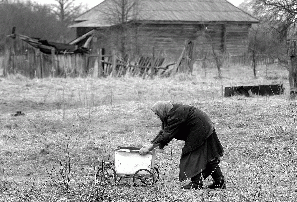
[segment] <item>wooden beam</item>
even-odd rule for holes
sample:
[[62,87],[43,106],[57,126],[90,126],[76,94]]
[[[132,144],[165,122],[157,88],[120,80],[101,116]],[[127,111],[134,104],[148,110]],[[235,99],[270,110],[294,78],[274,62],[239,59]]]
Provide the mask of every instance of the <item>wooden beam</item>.
[[56,63],[55,50],[53,47],[51,50],[52,64],[52,68],[51,73],[52,71],[52,77],[55,77],[56,65]]
[[89,36],[94,34],[95,30],[91,30],[93,31],[90,31],[83,35],[77,38],[69,43],[70,45],[74,45],[81,41]]
[[116,67],[117,63],[116,62],[117,58],[116,57],[116,53],[114,49],[112,52],[112,76],[116,76]]
[[99,77],[103,77],[104,75],[103,68],[102,55],[102,51],[103,51],[100,47],[99,51],[98,66],[98,75]]

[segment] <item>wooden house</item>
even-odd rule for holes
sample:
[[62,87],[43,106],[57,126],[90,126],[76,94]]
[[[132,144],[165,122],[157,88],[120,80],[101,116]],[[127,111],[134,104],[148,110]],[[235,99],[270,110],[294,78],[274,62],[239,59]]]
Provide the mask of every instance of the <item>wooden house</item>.
[[253,23],[258,23],[258,20],[249,14],[238,8],[226,0],[106,0],[89,10],[77,18],[71,27],[76,28],[78,37],[93,29],[96,29],[96,40],[93,41],[93,49],[103,49],[106,54],[114,49],[133,55],[161,55],[174,61],[179,57],[187,40],[194,41],[197,55],[207,52],[219,51],[221,53],[228,53],[232,55],[241,55],[247,52],[248,44],[248,37],[249,29]]

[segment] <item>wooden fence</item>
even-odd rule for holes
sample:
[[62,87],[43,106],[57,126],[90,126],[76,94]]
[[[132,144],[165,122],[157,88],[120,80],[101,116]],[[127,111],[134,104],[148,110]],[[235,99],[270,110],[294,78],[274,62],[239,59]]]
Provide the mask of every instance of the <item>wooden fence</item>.
[[[229,55],[227,58],[227,62],[231,63],[229,64],[246,65],[251,65],[253,59],[251,54],[246,54],[242,55]],[[273,64],[275,61],[276,60],[268,55],[264,54],[256,54],[255,57],[255,61],[257,65],[266,65]]]
[[118,77],[124,75],[129,74],[132,76],[140,76],[144,77],[149,76],[151,77],[157,74],[161,74],[169,68],[173,64],[167,64],[166,66],[162,66],[166,58],[159,57],[141,56],[137,60],[133,62],[129,61],[129,57],[121,58],[117,58],[114,50],[111,55],[103,55],[100,53],[97,55],[88,55],[88,62],[91,58],[95,58],[95,62],[93,72],[93,77],[104,77],[110,75]]
[[[244,66],[253,66],[253,58],[251,54],[237,55],[231,55],[228,54],[224,55],[220,55],[218,56],[222,63],[223,64],[227,66],[233,66],[237,65]],[[199,65],[200,66],[204,68],[212,67],[216,67],[215,57],[213,55],[209,54],[196,59],[196,61]],[[268,65],[273,64],[278,61],[278,60],[268,55],[262,54],[256,54],[255,57],[256,66],[261,65]]]
[[[155,75],[164,73],[173,63],[165,65],[165,58],[143,56],[139,58],[133,63],[127,58],[122,59],[118,57],[114,51],[109,55],[105,55],[101,54],[101,51],[96,54],[72,54],[56,55],[54,54],[50,55],[41,53],[38,49],[32,49],[21,54],[14,54],[14,52],[7,49],[0,65],[2,64],[3,75],[20,73],[25,76],[32,78],[61,77],[84,77],[88,76],[99,77],[105,77],[110,75],[115,76],[121,76],[127,74],[134,76],[151,77]],[[229,64],[251,65],[251,55],[233,56],[229,56],[223,59]],[[258,55],[256,59],[257,65],[265,65],[273,63],[275,60],[265,55]],[[197,59],[197,62],[207,61],[212,59],[206,58],[202,61]]]
[[85,65],[86,61],[85,56],[77,54],[53,55],[44,54],[37,50],[33,51],[32,50],[22,54],[15,54],[11,51],[5,51],[4,58],[2,64],[3,74],[4,76],[8,74],[14,74],[18,73],[31,78],[40,78],[51,77],[70,77],[83,76],[87,75],[88,70]]
[[84,77],[92,75],[94,77],[105,77],[110,75],[115,76],[121,76],[128,73],[134,76],[153,76],[159,71],[165,70],[169,67],[162,67],[165,58],[158,58],[141,56],[133,65],[127,58],[123,59],[119,58],[114,50],[111,55],[93,54],[67,54],[61,55],[50,54],[42,54],[39,50],[35,49],[21,54],[14,54],[13,51],[6,51],[3,59],[2,66],[4,76],[8,74],[14,74],[18,73],[31,78],[61,77]]

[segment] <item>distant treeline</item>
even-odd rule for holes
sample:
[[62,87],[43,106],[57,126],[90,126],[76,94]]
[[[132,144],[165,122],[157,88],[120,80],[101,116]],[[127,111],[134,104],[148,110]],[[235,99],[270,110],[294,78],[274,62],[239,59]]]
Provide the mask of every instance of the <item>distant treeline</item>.
[[75,30],[68,28],[73,19],[78,16],[78,12],[73,12],[72,16],[68,16],[66,21],[61,21],[61,18],[59,16],[59,10],[54,7],[50,5],[42,5],[34,2],[28,1],[25,2],[4,0],[0,2],[0,53],[3,52],[7,38],[7,35],[11,34],[13,27],[16,27],[16,31],[17,33],[33,37],[44,39],[51,41],[62,42],[68,42],[75,37]]

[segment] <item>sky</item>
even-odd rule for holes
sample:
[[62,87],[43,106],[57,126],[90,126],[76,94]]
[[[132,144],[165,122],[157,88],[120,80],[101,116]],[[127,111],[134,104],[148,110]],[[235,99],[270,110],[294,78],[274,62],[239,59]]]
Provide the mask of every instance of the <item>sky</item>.
[[[91,8],[97,5],[103,1],[104,0],[77,0],[75,1],[80,2],[87,5],[89,9],[90,8]],[[33,0],[34,2],[42,4],[50,4],[55,3],[55,0]],[[237,6],[245,0],[227,0],[231,3],[236,6]]]

